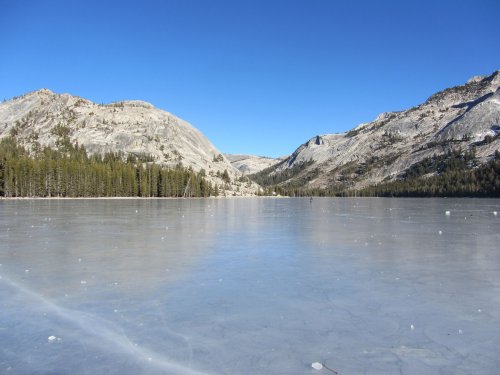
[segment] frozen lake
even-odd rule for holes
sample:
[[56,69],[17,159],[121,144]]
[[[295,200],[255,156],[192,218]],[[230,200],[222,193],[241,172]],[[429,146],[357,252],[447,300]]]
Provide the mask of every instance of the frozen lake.
[[476,199],[349,199],[334,198],[294,199],[141,200],[0,200],[0,374],[287,374],[330,374],[334,372],[310,368],[313,362],[321,362],[342,374],[500,374],[500,200]]

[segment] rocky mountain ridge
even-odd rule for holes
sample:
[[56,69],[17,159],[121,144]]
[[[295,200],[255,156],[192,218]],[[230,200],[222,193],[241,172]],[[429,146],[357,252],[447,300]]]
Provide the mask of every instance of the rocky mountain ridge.
[[[110,152],[143,157],[146,161],[172,167],[179,164],[197,171],[205,171],[207,179],[226,188],[230,194],[243,195],[254,194],[259,186],[249,181],[243,181],[242,173],[232,165],[227,159],[201,132],[185,121],[146,102],[137,100],[122,101],[109,104],[97,104],[86,99],[68,94],[56,94],[46,88],[0,103],[0,138],[12,135],[21,144],[30,149],[47,146],[56,149],[62,136],[69,137],[70,142],[85,146],[88,153],[92,154],[97,153],[102,154]],[[231,182],[227,183],[227,178],[221,178],[226,170]]]
[[286,160],[262,172],[260,176],[276,182],[280,185],[298,186],[309,188],[326,188],[340,184],[347,188],[358,189],[385,181],[390,181],[401,177],[408,168],[428,157],[442,154],[452,149],[474,150],[479,162],[484,163],[491,159],[496,151],[500,149],[500,70],[488,76],[471,78],[466,84],[446,89],[435,94],[422,104],[404,111],[382,113],[373,122],[361,124],[350,131],[339,134],[328,134],[315,136],[301,146]]

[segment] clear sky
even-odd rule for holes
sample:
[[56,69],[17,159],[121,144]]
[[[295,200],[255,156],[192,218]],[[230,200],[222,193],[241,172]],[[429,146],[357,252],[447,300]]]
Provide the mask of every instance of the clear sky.
[[145,100],[186,120],[199,129],[223,152],[279,156],[288,154],[314,135],[346,131],[363,122],[371,121],[381,112],[404,109],[419,104],[436,91],[465,82],[470,76],[489,74],[500,68],[500,0],[413,1],[257,0],[100,1],[0,0],[0,100],[41,88],[78,95],[100,103],[129,99]]

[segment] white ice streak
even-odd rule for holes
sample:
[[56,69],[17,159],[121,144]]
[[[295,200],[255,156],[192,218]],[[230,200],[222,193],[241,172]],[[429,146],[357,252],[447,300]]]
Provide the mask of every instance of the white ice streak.
[[[112,348],[125,354],[133,356],[138,359],[146,359],[153,365],[169,373],[187,375],[210,375],[209,373],[198,371],[177,363],[164,357],[161,353],[157,353],[144,347],[139,347],[135,344],[124,334],[119,332],[120,328],[115,326],[112,322],[106,320],[77,310],[70,309],[60,306],[25,287],[16,283],[9,279],[4,277],[1,281],[16,289],[22,294],[40,303],[46,309],[57,315],[61,318],[76,325],[88,334],[96,339],[94,344],[106,345],[106,343],[111,344]],[[56,336],[49,336],[49,342],[60,341]]]

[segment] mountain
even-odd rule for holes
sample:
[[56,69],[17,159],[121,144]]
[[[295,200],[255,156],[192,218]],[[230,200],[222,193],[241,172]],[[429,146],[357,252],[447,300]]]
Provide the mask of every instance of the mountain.
[[[30,149],[47,146],[55,149],[59,147],[63,137],[67,136],[72,144],[83,145],[89,154],[121,153],[125,157],[131,155],[165,166],[173,167],[179,164],[186,168],[191,168],[195,171],[205,170],[207,180],[222,185],[233,194],[253,194],[258,187],[253,183],[242,180],[242,173],[234,167],[227,159],[201,132],[185,121],[146,102],[133,100],[117,102],[109,104],[97,104],[85,99],[67,94],[56,94],[46,89],[41,89],[0,103],[0,139],[10,135],[14,137],[18,143]],[[226,179],[222,179],[225,170],[231,181],[228,185]]]
[[403,179],[414,169],[425,170],[427,176],[439,175],[439,170],[420,167],[441,154],[443,160],[449,159],[447,155],[456,155],[457,150],[472,152],[476,166],[484,165],[493,159],[500,146],[500,70],[488,76],[471,78],[466,84],[446,89],[435,94],[422,104],[404,111],[382,113],[374,121],[362,124],[345,133],[320,135],[313,137],[296,149],[294,153],[282,162],[250,177],[262,185],[314,189],[345,189],[358,190],[374,185]]
[[225,156],[231,163],[237,169],[244,174],[253,174],[259,172],[264,169],[268,168],[276,164],[284,159],[281,158],[274,158],[259,156],[251,155],[247,155],[225,154]]

